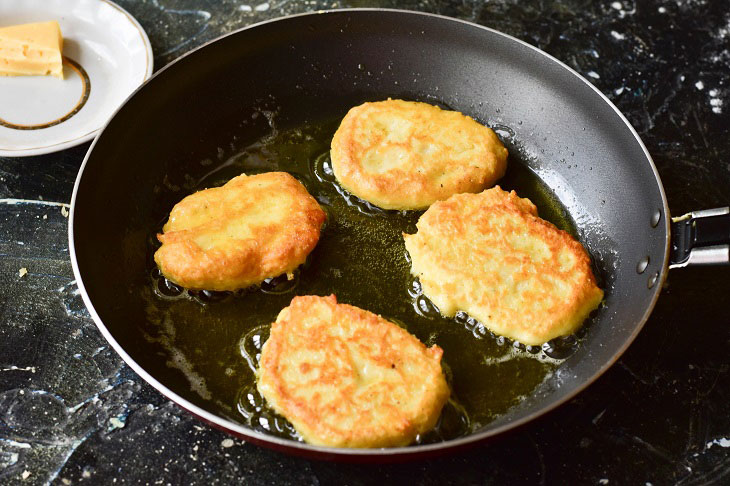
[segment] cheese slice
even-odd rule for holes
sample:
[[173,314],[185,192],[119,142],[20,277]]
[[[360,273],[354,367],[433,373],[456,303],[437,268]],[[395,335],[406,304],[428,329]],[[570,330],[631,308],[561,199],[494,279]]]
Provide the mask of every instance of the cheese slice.
[[0,75],[9,76],[34,75],[51,75],[63,79],[62,54],[63,39],[58,21],[47,21],[49,22],[31,23],[0,28]]

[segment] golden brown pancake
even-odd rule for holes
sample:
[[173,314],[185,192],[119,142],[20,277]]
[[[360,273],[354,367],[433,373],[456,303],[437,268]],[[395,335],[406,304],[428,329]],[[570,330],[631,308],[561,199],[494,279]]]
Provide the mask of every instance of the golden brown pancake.
[[258,375],[258,389],[275,411],[287,418],[306,442],[317,445],[358,448],[403,446],[412,442],[416,436],[433,428],[450,393],[440,365],[443,350],[437,346],[428,348],[402,328],[372,313],[350,305],[337,303],[335,295],[327,297],[309,296],[295,297],[289,306],[281,311],[262,350]]
[[417,224],[418,233],[404,236],[405,244],[412,260],[412,273],[419,277],[424,292],[445,316],[452,316],[460,309],[478,320],[493,332],[529,345],[538,345],[556,337],[573,333],[602,300],[603,292],[597,287],[589,256],[582,245],[565,232],[538,217],[536,208],[530,200],[519,198],[514,191],[507,193],[498,186],[478,194],[460,194],[433,205],[421,216]]
[[385,101],[365,103],[351,109],[343,119],[331,142],[331,156],[333,171],[341,186],[359,198],[385,209],[421,209],[457,193],[478,192],[492,185],[505,174],[507,151],[493,131],[459,112],[443,110],[438,107],[423,103],[389,99]]
[[223,186],[199,191],[183,199],[172,209],[169,219],[158,238],[162,245],[155,254],[154,258],[163,275],[177,284],[187,288],[223,291],[244,288],[268,278],[291,272],[303,263],[318,241],[325,214],[316,201],[295,178],[285,172],[271,172],[252,176],[243,175],[233,178]]

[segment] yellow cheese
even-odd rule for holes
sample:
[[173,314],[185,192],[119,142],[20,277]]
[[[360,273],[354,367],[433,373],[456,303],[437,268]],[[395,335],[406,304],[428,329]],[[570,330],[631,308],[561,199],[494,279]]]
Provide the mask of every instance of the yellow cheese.
[[58,22],[54,21],[31,23],[0,28],[0,75],[8,76],[31,75],[51,75],[63,79],[62,54],[63,40]]

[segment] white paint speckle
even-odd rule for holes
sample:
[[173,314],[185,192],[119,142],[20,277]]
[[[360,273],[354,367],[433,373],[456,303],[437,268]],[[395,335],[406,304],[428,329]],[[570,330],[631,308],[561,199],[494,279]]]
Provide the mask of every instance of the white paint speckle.
[[623,6],[620,2],[613,2],[611,5],[612,8],[616,10],[620,10],[624,7]]
[[24,480],[31,476],[31,475],[30,471],[24,470],[22,474],[21,475],[22,479],[24,479]]
[[21,278],[25,276],[28,272],[27,268],[23,267],[21,268],[20,268],[18,272],[19,278]]
[[234,444],[233,440],[228,438],[226,439],[225,439],[221,442],[221,446],[224,448],[229,448],[233,446]]
[[240,5],[238,8],[239,11],[246,12],[252,12],[253,8],[249,5],[247,5],[243,4],[245,5]]
[[627,37],[623,34],[612,30],[611,33],[612,37],[613,37],[618,40],[623,40]]
[[724,448],[730,448],[730,439],[726,438],[719,438],[721,439],[716,439],[707,443],[706,446],[709,450],[712,446],[717,445]]
[[722,39],[727,38],[730,33],[730,22],[728,22],[728,24],[722,27],[718,30],[717,36]]
[[605,485],[609,484],[609,480],[605,478],[601,478],[603,479],[599,479],[598,484]]
[[724,103],[722,99],[719,97],[719,93],[717,89],[712,89],[707,92],[710,97],[709,101],[711,108],[714,113],[718,114],[722,113],[722,107]]
[[[0,371],[28,371],[32,373],[36,373],[36,367],[29,367],[21,368],[14,365],[4,368],[0,368]],[[10,441],[13,445],[30,448],[31,447],[29,444],[16,442],[14,441]],[[22,394],[25,392],[21,389],[20,394]]]
[[588,76],[593,78],[596,79],[600,79],[600,75],[594,71],[589,71],[587,74]]
[[699,81],[695,83],[695,87],[699,90],[703,90],[704,88],[704,83],[701,81]]
[[623,87],[621,87],[614,90],[615,95],[619,95],[622,94],[625,88]]
[[269,10],[270,6],[270,5],[267,1],[266,3],[263,3],[256,5],[257,6],[253,9],[258,12],[263,12]]
[[68,217],[69,216],[69,212],[66,206],[62,206],[61,209],[61,213],[64,217]]
[[662,13],[666,13],[667,9],[664,6],[660,6],[659,8],[658,6],[658,12],[664,14]]
[[121,420],[117,417],[113,417],[109,419],[109,421],[110,425],[109,430],[119,429],[124,427],[125,426],[125,422]]

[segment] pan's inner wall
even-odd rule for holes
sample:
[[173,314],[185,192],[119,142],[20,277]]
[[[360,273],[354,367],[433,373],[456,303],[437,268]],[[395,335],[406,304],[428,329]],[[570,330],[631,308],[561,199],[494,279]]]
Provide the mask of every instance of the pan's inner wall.
[[[91,302],[107,329],[130,356],[165,386],[180,393],[190,387],[184,377],[165,371],[159,348],[141,335],[136,324],[146,319],[145,306],[130,289],[146,284],[150,228],[157,228],[175,201],[169,194],[186,195],[193,183],[182,176],[191,166],[212,160],[231,143],[257,140],[271,129],[268,123],[251,122],[254,113],[271,112],[280,126],[294,126],[343,115],[349,107],[366,100],[401,97],[436,102],[459,110],[495,128],[520,159],[541,177],[570,211],[582,241],[596,259],[606,291],[606,302],[577,353],[539,390],[516,410],[488,426],[489,430],[536,413],[572,394],[615,358],[638,329],[657,289],[648,287],[649,276],[661,270],[665,261],[666,215],[652,228],[654,212],[663,208],[660,186],[645,154],[626,124],[589,86],[561,66],[533,50],[499,34],[456,21],[402,12],[338,12],[293,18],[238,32],[188,56],[163,71],[128,101],[97,140],[83,170],[76,195],[72,234],[78,267]],[[649,255],[650,263],[642,275],[636,272],[637,263]]]

